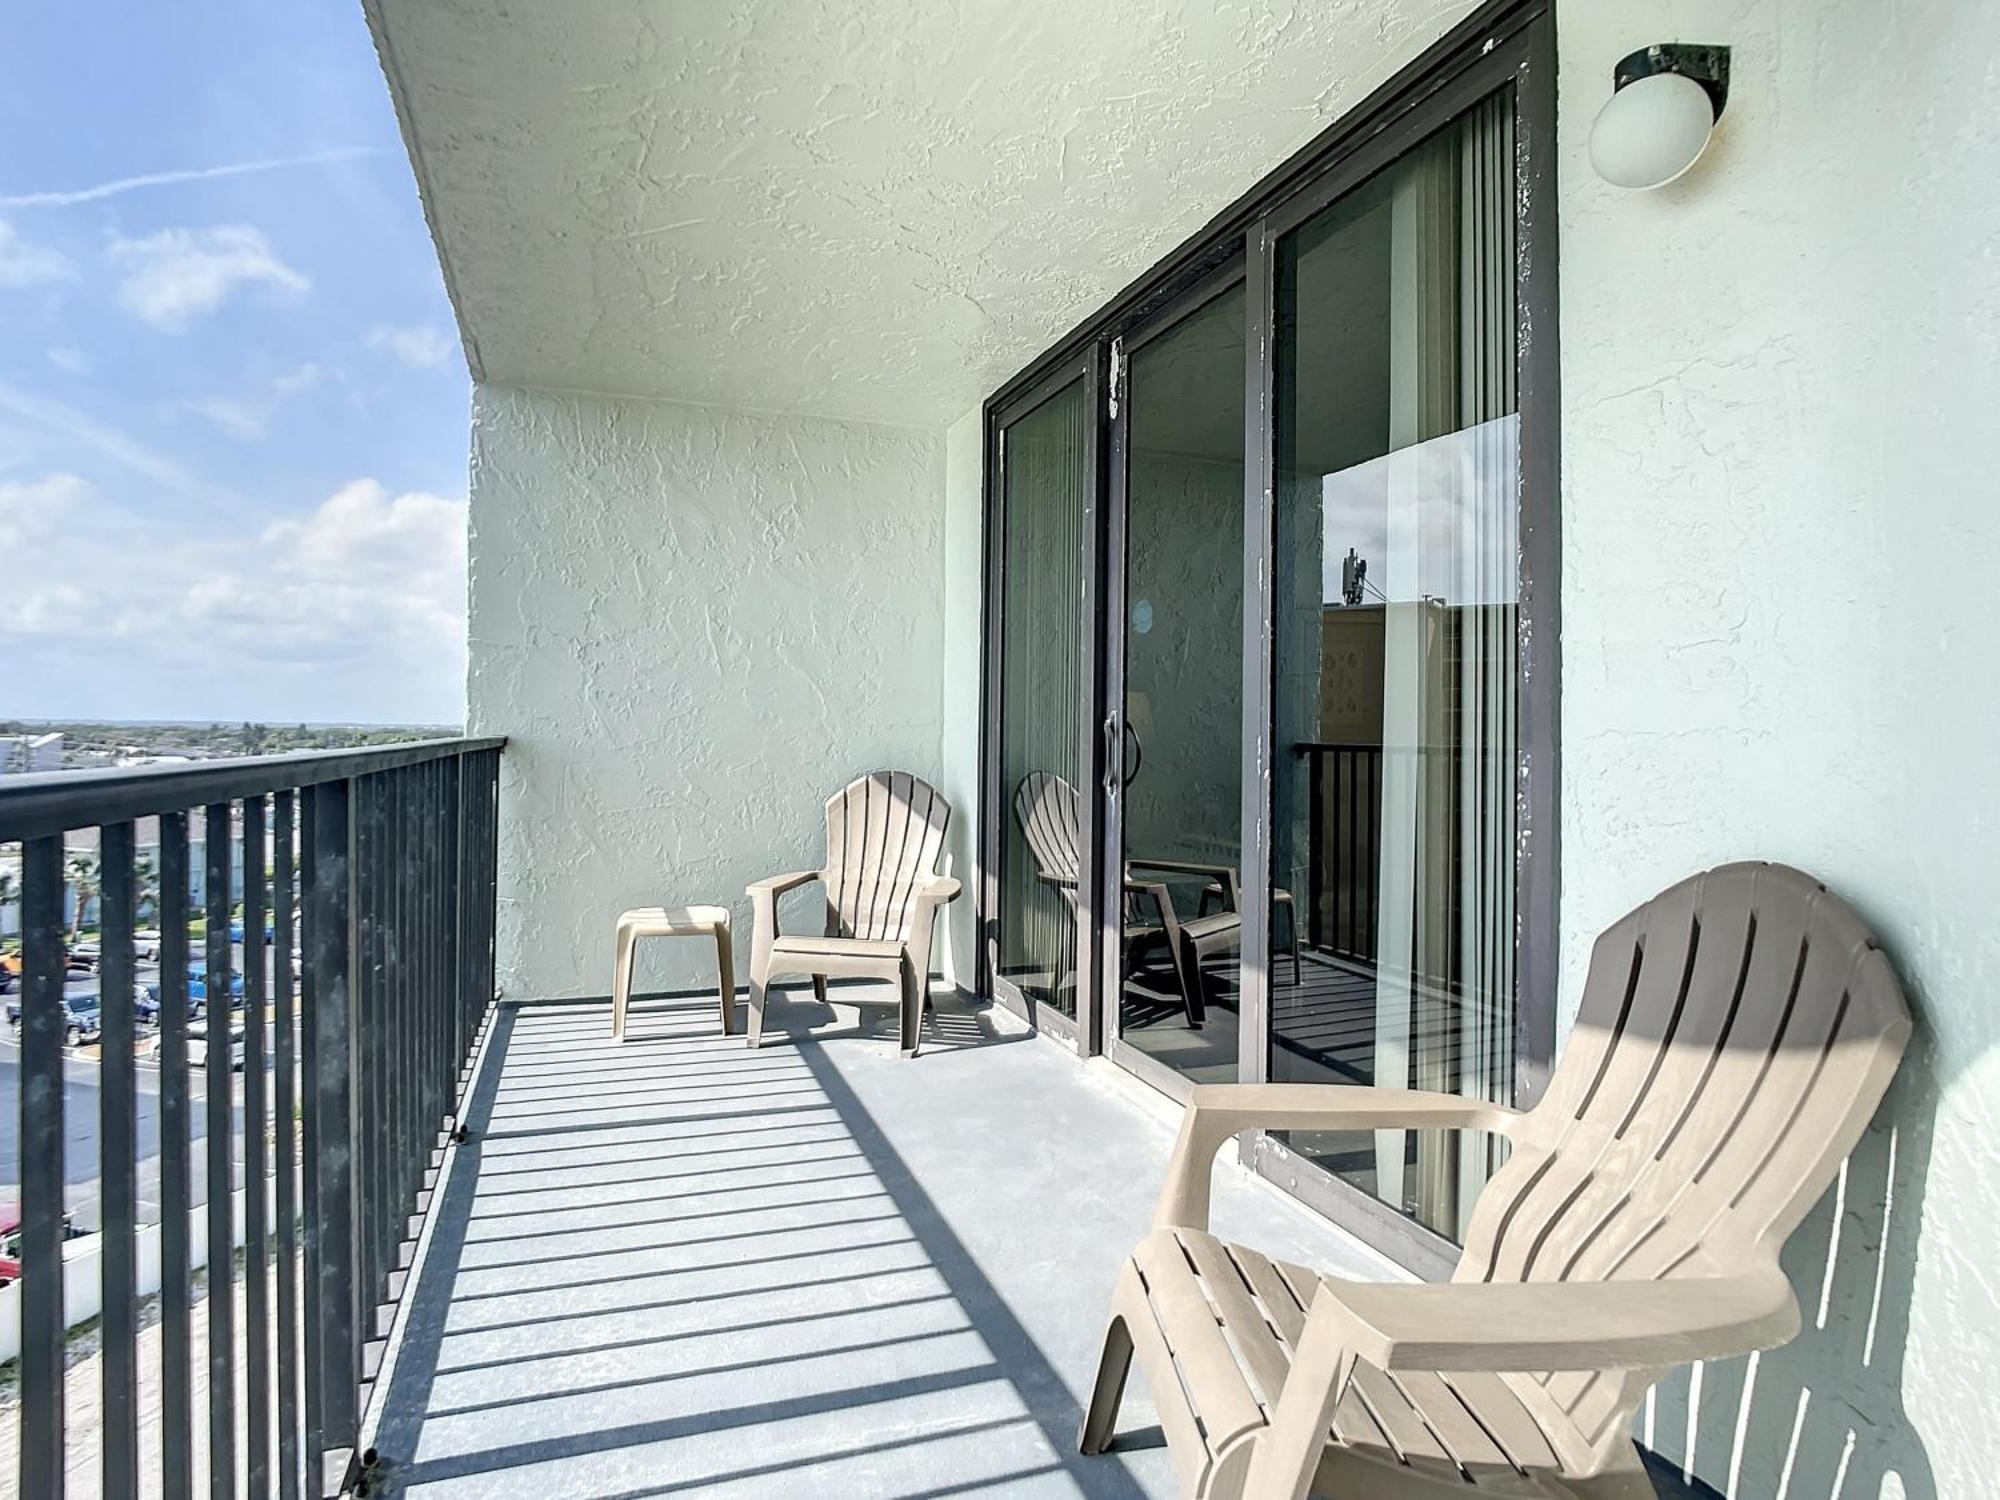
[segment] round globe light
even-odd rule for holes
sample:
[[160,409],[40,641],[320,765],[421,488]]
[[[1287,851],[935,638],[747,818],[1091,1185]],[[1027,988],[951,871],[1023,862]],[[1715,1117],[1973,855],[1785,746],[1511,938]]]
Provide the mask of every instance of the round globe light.
[[1659,72],[1634,79],[1615,92],[1598,113],[1590,134],[1589,151],[1593,168],[1607,182],[1627,189],[1652,189],[1678,178],[1697,161],[1709,139],[1718,113],[1707,89],[1693,78],[1674,72]]

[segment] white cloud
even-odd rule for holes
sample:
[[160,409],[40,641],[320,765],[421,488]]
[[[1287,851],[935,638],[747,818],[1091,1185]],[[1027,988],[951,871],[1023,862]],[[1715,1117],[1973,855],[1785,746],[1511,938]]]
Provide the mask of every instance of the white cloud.
[[245,395],[215,395],[188,399],[180,404],[186,409],[204,417],[229,435],[246,441],[262,437],[276,411],[291,397],[319,383],[323,374],[321,367],[310,362],[272,380],[261,390]]
[[[465,661],[467,503],[423,492],[392,494],[373,478],[350,482],[304,515],[252,530],[122,510],[70,476],[52,475],[33,484],[0,485],[0,548],[23,563],[0,608],[0,683],[9,659],[118,653],[159,681],[188,681],[206,696],[251,664],[282,668],[291,692],[328,706],[304,715],[449,723],[461,712]],[[13,516],[45,517],[59,504],[64,521],[11,544],[5,528]]]
[[91,361],[79,350],[66,346],[55,346],[46,351],[50,362],[65,373],[80,376],[89,374],[93,367]]
[[35,245],[23,240],[10,223],[0,219],[0,287],[19,288],[70,278],[75,272],[67,257],[53,248]]
[[0,482],[0,551],[15,555],[18,549],[55,531],[60,517],[75,508],[93,492],[88,482],[73,474],[53,473],[39,480]]
[[280,292],[303,293],[311,286],[306,277],[282,261],[261,231],[248,225],[222,225],[203,230],[169,229],[138,240],[115,239],[108,250],[111,261],[126,271],[118,291],[121,302],[132,312],[157,328],[172,332],[185,328],[194,318],[214,312],[241,286],[260,284]]
[[432,325],[402,327],[379,325],[369,334],[368,345],[374,349],[385,349],[403,363],[414,368],[432,368],[444,365],[458,349],[457,343],[443,331]]

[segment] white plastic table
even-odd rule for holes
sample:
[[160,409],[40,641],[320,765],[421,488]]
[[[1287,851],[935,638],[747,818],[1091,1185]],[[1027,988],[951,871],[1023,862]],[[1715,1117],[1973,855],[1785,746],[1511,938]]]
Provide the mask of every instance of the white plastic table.
[[735,1033],[733,958],[729,909],[715,904],[675,907],[639,907],[622,912],[617,922],[613,995],[612,1032],[614,1040],[623,1040],[636,942],[640,937],[710,937],[716,945],[721,1021],[724,1034]]

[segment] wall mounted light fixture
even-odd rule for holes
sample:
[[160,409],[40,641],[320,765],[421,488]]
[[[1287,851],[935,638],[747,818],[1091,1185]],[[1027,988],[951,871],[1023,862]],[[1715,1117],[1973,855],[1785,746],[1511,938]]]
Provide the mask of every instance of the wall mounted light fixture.
[[1613,185],[1634,189],[1657,188],[1681,176],[1698,160],[1724,108],[1728,93],[1730,49],[1726,46],[1661,43],[1636,51],[1619,62],[1614,71],[1614,92],[1595,118],[1589,142],[1590,159],[1598,174]]

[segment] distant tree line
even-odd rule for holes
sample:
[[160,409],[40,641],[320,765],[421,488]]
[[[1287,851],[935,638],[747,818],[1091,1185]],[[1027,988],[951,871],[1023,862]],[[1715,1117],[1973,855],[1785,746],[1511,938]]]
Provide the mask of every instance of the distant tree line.
[[113,752],[130,748],[146,754],[176,754],[202,758],[242,755],[280,754],[309,750],[354,748],[398,743],[458,733],[456,726],[273,725],[244,720],[240,725],[131,723],[99,721],[21,721],[0,719],[0,735],[63,733],[67,758],[74,753]]

